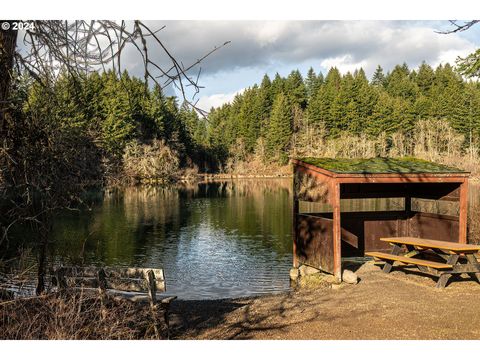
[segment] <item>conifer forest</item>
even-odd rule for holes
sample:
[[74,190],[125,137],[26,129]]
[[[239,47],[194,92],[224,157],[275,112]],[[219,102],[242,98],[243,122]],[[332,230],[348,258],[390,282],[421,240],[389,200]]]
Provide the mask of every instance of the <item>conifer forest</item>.
[[326,75],[311,68],[304,77],[297,69],[284,78],[277,73],[272,79],[267,75],[235,97],[233,101],[218,108],[206,109],[208,114],[203,116],[174,97],[166,97],[158,86],[148,87],[143,81],[124,72],[119,78],[114,72],[93,73],[81,79],[62,75],[48,90],[24,76],[15,90],[17,113],[23,118],[36,119],[32,124],[46,121],[75,144],[78,170],[90,181],[136,181],[147,178],[169,181],[185,175],[197,173],[242,173],[257,172],[274,173],[292,157],[302,156],[353,157],[392,156],[415,156],[451,164],[460,164],[475,172],[480,132],[480,86],[478,82],[463,79],[448,63],[434,68],[423,62],[417,69],[409,69],[405,63],[386,73],[379,65],[370,80],[362,69],[342,74],[337,68],[331,68]]

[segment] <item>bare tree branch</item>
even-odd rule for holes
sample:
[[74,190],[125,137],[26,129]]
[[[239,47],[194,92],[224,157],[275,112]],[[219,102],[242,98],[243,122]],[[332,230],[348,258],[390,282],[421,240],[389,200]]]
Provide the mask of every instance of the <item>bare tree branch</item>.
[[463,23],[456,20],[449,20],[449,21],[452,27],[453,25],[453,29],[444,31],[436,31],[437,33],[442,34],[448,34],[466,31],[479,22],[480,20],[472,20],[463,22]]
[[[184,66],[164,44],[158,34],[165,26],[156,29],[152,29],[141,21],[125,22],[117,22],[108,20],[86,21],[34,21],[34,28],[26,30],[23,39],[23,44],[26,49],[26,54],[16,53],[15,58],[19,67],[24,69],[37,80],[41,79],[45,82],[54,81],[59,74],[65,71],[77,78],[94,71],[112,69],[116,74],[120,75],[122,71],[122,56],[128,46],[135,50],[143,66],[144,72],[144,78],[147,83],[151,81],[162,89],[171,85],[179,91],[184,102],[202,114],[207,114],[204,110],[197,108],[193,101],[202,87],[198,84],[201,71],[193,75],[189,75],[191,70],[212,54],[230,43],[230,40],[204,54],[191,64]],[[151,50],[157,46],[163,54],[162,59],[168,59],[160,63],[150,57]],[[188,96],[186,90],[187,86],[193,88],[193,96]]]

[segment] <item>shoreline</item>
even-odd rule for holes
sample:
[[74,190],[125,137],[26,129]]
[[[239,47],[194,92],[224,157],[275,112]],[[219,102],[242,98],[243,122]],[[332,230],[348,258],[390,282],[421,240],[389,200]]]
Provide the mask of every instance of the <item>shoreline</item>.
[[[374,260],[361,264],[350,265],[361,280],[355,285],[343,283],[334,286],[325,282],[309,282],[288,292],[245,297],[204,300],[174,300],[170,308],[170,340],[227,340],[240,339],[263,340],[356,340],[381,339],[385,340],[480,339],[480,318],[477,313],[480,302],[480,284],[466,276],[450,283],[444,290],[435,289],[436,278],[422,274],[410,267],[395,267],[393,272],[385,274]],[[1,338],[32,339],[99,339],[151,339],[155,337],[150,328],[151,316],[147,306],[133,308],[124,302],[108,307],[107,318],[100,317],[99,301],[87,302],[93,311],[82,312],[70,311],[72,307],[78,308],[78,302],[69,302],[53,296],[27,298],[20,303],[14,302],[3,314]],[[110,334],[96,331],[99,320],[103,326],[115,321],[118,330]],[[39,311],[46,311],[42,316],[42,328],[34,327],[32,320]],[[70,320],[59,330],[57,321],[49,315]],[[452,318],[459,324],[452,332]],[[48,329],[46,333],[41,328]]]
[[[467,278],[452,282],[443,290],[434,289],[436,279],[418,274],[414,269],[402,270],[398,268],[390,274],[385,274],[371,261],[360,266],[356,271],[361,281],[356,285],[342,284],[336,287],[324,286],[300,288],[287,293],[242,298],[211,300],[177,300],[172,303],[171,312],[172,339],[189,340],[218,340],[241,339],[264,340],[336,340],[345,339],[356,340],[379,339],[391,340],[396,339],[480,339],[480,319],[476,310],[480,304],[480,284]],[[461,326],[452,333],[451,328],[453,317]],[[465,309],[460,314],[458,308]]]

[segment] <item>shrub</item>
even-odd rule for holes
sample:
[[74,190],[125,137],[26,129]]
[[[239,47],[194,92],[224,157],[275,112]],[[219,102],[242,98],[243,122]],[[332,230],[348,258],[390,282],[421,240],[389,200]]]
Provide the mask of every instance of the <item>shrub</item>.
[[173,150],[162,140],[155,140],[148,144],[141,144],[137,140],[127,145],[123,158],[123,167],[126,178],[132,182],[141,182],[151,180],[165,182],[173,181],[179,176],[179,165],[180,161],[177,153]]

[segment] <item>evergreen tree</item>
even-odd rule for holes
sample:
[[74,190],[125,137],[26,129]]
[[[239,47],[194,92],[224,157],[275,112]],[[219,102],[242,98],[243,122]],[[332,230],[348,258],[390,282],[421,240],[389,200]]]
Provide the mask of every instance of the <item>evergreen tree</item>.
[[127,92],[118,80],[113,72],[109,71],[102,76],[105,84],[102,95],[103,121],[101,126],[103,141],[107,150],[117,155],[121,155],[124,147],[129,140],[134,138],[136,126],[132,114]]
[[302,77],[298,70],[295,70],[290,73],[285,82],[285,94],[288,98],[291,105],[296,106],[302,109],[306,108],[307,100],[307,90]]
[[274,99],[278,94],[283,93],[284,93],[285,89],[285,79],[281,77],[278,73],[276,73],[271,85],[271,89],[272,99]]
[[328,73],[323,84],[317,94],[312,99],[307,109],[307,117],[309,123],[323,123],[328,131],[335,134],[335,124],[332,115],[331,109],[334,101],[340,89],[341,77],[340,73],[337,68],[332,68]]
[[305,82],[307,97],[308,102],[317,94],[320,89],[321,85],[322,85],[323,79],[322,80],[323,75],[317,76],[313,68],[311,66],[308,71],[307,76],[305,80]]
[[424,62],[420,65],[418,73],[415,79],[419,89],[423,94],[428,94],[435,82],[435,74],[432,68]]
[[260,136],[264,137],[267,130],[268,122],[272,106],[273,101],[272,90],[272,83],[268,75],[264,75],[257,95],[257,117],[256,121],[258,121],[260,125]]
[[239,128],[238,133],[239,137],[243,139],[247,152],[252,152],[255,146],[258,136],[259,138],[261,122],[260,113],[257,101],[258,89],[256,86],[248,89],[242,94],[237,120],[238,118]]
[[378,65],[372,77],[372,79],[371,84],[374,86],[381,87],[385,87],[386,83],[386,79],[384,74],[383,72],[383,68],[379,65]]
[[402,66],[397,65],[390,74],[386,77],[386,88],[390,95],[397,97],[414,101],[418,91],[418,88],[415,82],[409,77],[410,73],[407,65],[403,64]]
[[281,93],[275,97],[272,109],[272,113],[270,119],[269,127],[266,139],[268,155],[284,164],[288,161],[288,153],[291,134],[292,136],[292,116],[291,109],[286,96]]

